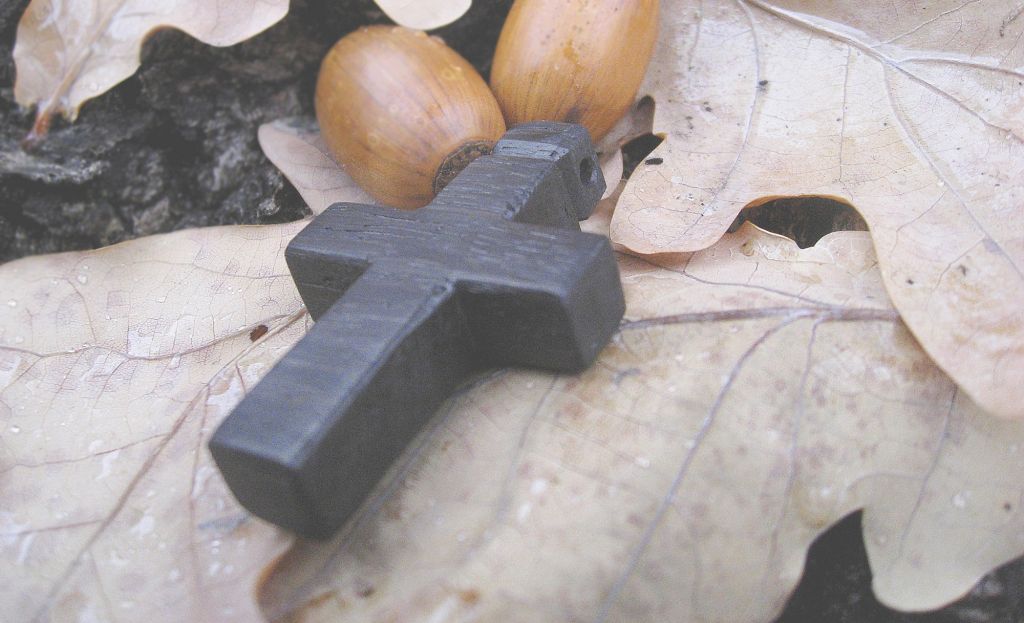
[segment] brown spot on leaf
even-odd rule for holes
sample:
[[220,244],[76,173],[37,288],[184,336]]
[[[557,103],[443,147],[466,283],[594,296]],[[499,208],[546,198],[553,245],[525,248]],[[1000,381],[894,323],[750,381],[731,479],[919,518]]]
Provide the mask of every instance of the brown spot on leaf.
[[371,596],[375,593],[375,587],[369,584],[364,584],[357,587],[356,592],[357,595],[362,598],[367,598]]
[[251,341],[254,342],[258,340],[265,335],[266,335],[269,329],[266,325],[260,324],[250,332],[249,336]]
[[587,413],[583,405],[576,401],[568,401],[561,410],[563,414],[570,419],[575,421],[586,417]]
[[401,498],[393,498],[384,505],[383,514],[385,518],[391,521],[397,521],[401,520],[403,515],[402,508]]
[[347,603],[344,599],[337,597],[333,591],[328,591],[314,597],[305,605],[303,609],[308,611],[312,611],[333,599],[340,608],[343,608]]

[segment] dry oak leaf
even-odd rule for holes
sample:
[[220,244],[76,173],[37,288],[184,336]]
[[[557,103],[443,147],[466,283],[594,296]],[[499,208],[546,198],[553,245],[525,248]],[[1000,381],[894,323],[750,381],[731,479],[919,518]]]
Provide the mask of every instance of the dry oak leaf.
[[[281,225],[220,227],[154,236],[98,250],[27,258],[0,266],[5,299],[0,308],[0,553],[0,612],[17,612],[29,621],[254,621],[260,618],[253,590],[268,564],[289,546],[292,537],[250,516],[234,501],[205,447],[210,434],[253,384],[305,333],[308,319],[284,261],[284,247],[305,221]],[[334,165],[324,174],[332,201],[362,201],[366,196]],[[311,148],[304,154],[306,164],[323,153]],[[310,202],[314,214],[327,205]]]
[[35,132],[42,135],[53,114],[62,113],[73,120],[84,102],[103,93],[134,73],[140,64],[141,45],[148,35],[160,28],[177,28],[210,45],[229,46],[249,38],[273,25],[287,13],[289,0],[165,0],[159,3],[148,0],[33,0],[24,13],[18,27],[14,56],[17,72],[14,92],[17,102],[23,106],[39,105]]
[[[267,369],[304,334],[308,320],[284,262],[283,248],[305,222],[271,226],[210,228],[151,237],[96,251],[27,258],[0,266],[5,299],[0,309],[0,573],[0,611],[21,613],[27,621],[254,621],[260,617],[252,591],[267,564],[288,546],[291,537],[249,516],[236,504],[204,447],[213,429]],[[291,162],[288,142],[274,161],[293,170],[291,177],[317,214],[332,201],[362,201],[367,197],[332,162],[317,169],[325,155],[313,142],[297,142],[300,152]],[[261,132],[261,142],[274,146],[274,136]],[[331,201],[315,202],[327,192]],[[310,195],[309,182],[320,195]]]
[[269,160],[283,172],[314,213],[320,213],[335,201],[348,201],[373,205],[376,201],[359,187],[334,159],[321,136],[315,120],[303,118],[287,118],[264,124],[258,129],[258,139],[262,149]]
[[641,93],[651,95],[657,104],[653,130],[666,136],[655,153],[664,164],[640,166],[630,179],[614,216],[611,234],[617,245],[640,254],[691,252],[712,245],[746,204],[771,196],[824,195],[842,198],[855,206],[869,224],[887,290],[902,317],[928,354],[983,408],[1000,416],[1024,418],[1024,193],[1024,16],[1016,0],[860,3],[824,3],[801,0],[704,3],[693,0],[665,0],[657,48]]
[[[4,295],[0,316],[0,573],[0,610],[26,621],[252,621],[260,618],[251,591],[264,566],[290,543],[290,538],[262,522],[254,521],[237,505],[219,475],[205,446],[209,434],[259,376],[305,332],[306,315],[283,260],[283,247],[303,223],[273,226],[211,228],[151,237],[96,251],[27,258],[0,266]],[[263,326],[270,332],[255,341]]]

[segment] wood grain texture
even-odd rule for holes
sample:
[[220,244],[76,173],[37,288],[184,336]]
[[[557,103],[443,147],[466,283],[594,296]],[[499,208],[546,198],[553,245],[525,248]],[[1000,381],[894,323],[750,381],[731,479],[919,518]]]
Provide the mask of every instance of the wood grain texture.
[[657,35],[658,0],[516,0],[500,36],[493,63],[491,86],[509,125],[538,120],[553,120],[581,124],[589,130],[594,141],[599,141],[623,115],[632,103],[651,57]]
[[471,65],[438,38],[404,27],[374,26],[359,29],[338,41],[322,62],[314,98],[317,116],[327,147],[361,187],[387,206],[415,209],[428,203],[440,188],[475,157],[487,151],[506,129],[501,112],[486,83]]
[[356,510],[392,462],[452,391],[474,371],[495,366],[530,366],[574,374],[589,366],[617,328],[625,307],[617,266],[607,238],[579,231],[578,221],[589,214],[605,188],[587,132],[578,125],[539,123],[513,129],[495,146],[494,153],[476,160],[426,208],[413,212],[359,204],[334,204],[291,241],[286,253],[289,267],[316,325],[252,391],[215,432],[209,447],[232,492],[252,513],[311,538],[329,537]]

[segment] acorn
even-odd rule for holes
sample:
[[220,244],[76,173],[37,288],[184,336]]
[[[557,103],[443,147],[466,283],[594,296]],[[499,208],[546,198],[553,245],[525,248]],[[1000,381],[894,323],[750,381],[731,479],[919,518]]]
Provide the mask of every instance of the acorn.
[[397,26],[370,26],[357,30],[338,41],[327,54],[320,67],[315,96],[316,113],[324,140],[335,158],[364,190],[386,205],[410,209],[425,205],[473,159],[488,152],[506,130],[501,111],[488,86],[473,67],[442,41],[423,32]]
[[588,129],[594,142],[599,141],[626,112],[634,100],[653,52],[658,26],[658,0],[516,0],[502,29],[493,61],[491,87],[510,126],[529,121],[546,120],[579,123]]

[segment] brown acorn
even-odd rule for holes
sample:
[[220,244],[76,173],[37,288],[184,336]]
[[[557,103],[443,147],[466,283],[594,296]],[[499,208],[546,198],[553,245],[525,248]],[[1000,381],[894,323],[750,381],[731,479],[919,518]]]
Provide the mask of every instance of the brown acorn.
[[337,160],[361,187],[387,206],[406,208],[422,207],[473,159],[488,152],[506,129],[500,110],[489,88],[473,67],[438,38],[405,27],[369,26],[358,30],[338,40],[322,62],[315,92],[316,113],[325,142]]
[[658,0],[516,0],[503,27],[496,50],[491,77],[491,85],[509,126],[529,121],[546,120],[580,123],[589,130],[594,141],[599,141],[625,113],[633,102],[652,54],[657,35]]

